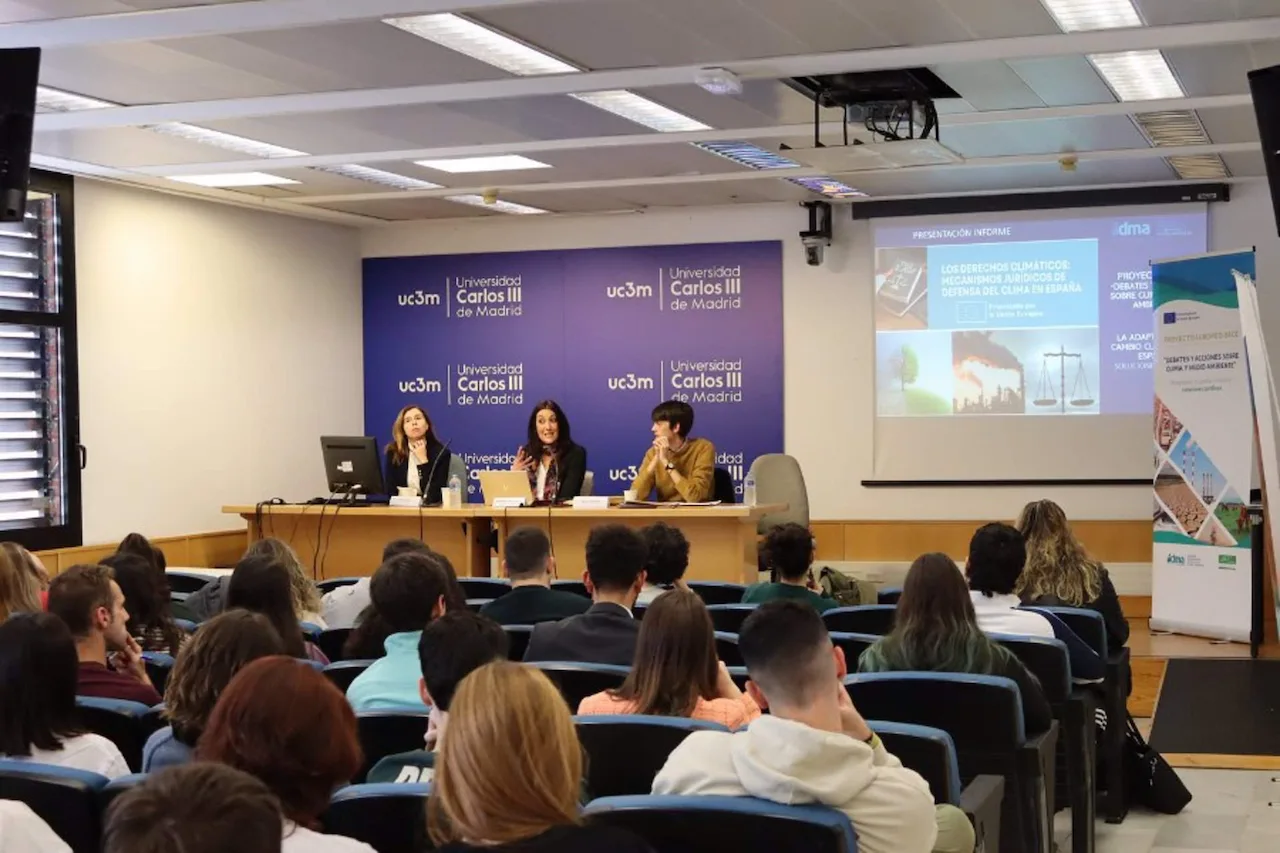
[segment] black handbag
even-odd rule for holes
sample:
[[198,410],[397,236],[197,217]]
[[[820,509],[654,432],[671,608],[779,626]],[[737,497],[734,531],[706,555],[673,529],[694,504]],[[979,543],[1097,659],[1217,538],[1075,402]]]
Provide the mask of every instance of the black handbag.
[[1125,769],[1131,801],[1158,812],[1171,815],[1179,813],[1191,801],[1192,796],[1175,771],[1160,754],[1149,746],[1138,729],[1131,715],[1126,714]]

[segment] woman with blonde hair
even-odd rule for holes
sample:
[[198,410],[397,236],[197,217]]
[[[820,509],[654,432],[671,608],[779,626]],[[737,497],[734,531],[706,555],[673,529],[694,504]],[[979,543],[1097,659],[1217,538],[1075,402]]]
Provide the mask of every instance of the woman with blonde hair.
[[441,503],[441,494],[449,476],[451,453],[440,441],[424,408],[416,405],[408,405],[400,410],[392,426],[392,441],[386,445],[386,489],[393,495],[401,487],[411,488],[424,497],[429,505]]
[[442,851],[505,851],[517,853],[651,853],[647,844],[628,832],[608,827],[584,825],[579,822],[579,801],[583,770],[583,755],[569,710],[557,689],[540,670],[513,662],[495,661],[472,672],[461,683],[450,704],[449,734],[441,743],[428,810],[428,825],[432,841]]
[[12,542],[0,543],[0,622],[15,613],[42,611],[41,593],[48,588],[48,576],[39,560],[22,546]]
[[1129,631],[1116,591],[1103,564],[1091,556],[1072,532],[1064,510],[1054,502],[1046,499],[1029,503],[1022,510],[1017,525],[1026,543],[1026,563],[1015,591],[1027,605],[1078,607],[1095,610],[1103,616],[1107,632],[1109,648],[1119,648],[1127,642]]
[[288,543],[273,537],[267,537],[256,541],[249,546],[244,556],[265,556],[285,566],[289,573],[291,595],[295,616],[300,623],[310,623],[324,630],[328,627],[320,613],[322,606],[321,596],[314,582],[307,575],[294,549]]

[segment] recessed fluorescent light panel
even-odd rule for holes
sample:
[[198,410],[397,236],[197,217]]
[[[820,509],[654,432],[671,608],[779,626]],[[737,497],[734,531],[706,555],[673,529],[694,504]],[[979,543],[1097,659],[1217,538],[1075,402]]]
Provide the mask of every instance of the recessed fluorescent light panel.
[[1131,0],[1042,0],[1043,4],[1065,32],[1072,32],[1142,26],[1144,22]]
[[1184,92],[1160,50],[1141,50],[1104,54],[1093,54],[1088,57],[1121,101],[1135,101],[1185,97]]
[[570,97],[660,132],[671,132],[709,130],[710,126],[646,98],[626,90],[610,90],[596,92],[571,94]]
[[445,197],[450,201],[504,213],[520,215],[541,214],[550,212],[540,208],[499,199],[491,204],[486,202],[481,195],[468,194]]
[[386,19],[385,23],[490,65],[520,76],[527,76],[577,72],[582,70],[538,49],[458,15],[447,13]]
[[260,172],[241,173],[173,176],[169,180],[206,187],[217,188],[229,188],[263,186],[298,184],[298,181]]
[[801,164],[779,154],[749,143],[738,141],[692,143],[695,147],[756,170],[796,168]]
[[316,171],[329,173],[403,190],[419,190],[440,189],[441,185],[427,181],[357,164],[313,167]]
[[146,130],[243,154],[248,156],[266,159],[271,158],[306,156],[305,152],[211,129],[180,123],[167,123],[145,126]]
[[1178,156],[1166,158],[1167,162],[1174,168],[1181,179],[1188,180],[1218,179],[1229,177],[1230,173],[1221,157],[1216,154],[1207,154],[1203,155]]
[[37,110],[44,112],[71,112],[112,107],[117,105],[109,102],[42,86],[37,86]]
[[813,177],[811,178],[790,178],[790,182],[816,193],[832,198],[840,199],[866,197],[868,194],[828,177]]
[[414,161],[419,165],[430,169],[457,174],[552,168],[548,164],[518,155],[499,155],[464,158],[458,158]]

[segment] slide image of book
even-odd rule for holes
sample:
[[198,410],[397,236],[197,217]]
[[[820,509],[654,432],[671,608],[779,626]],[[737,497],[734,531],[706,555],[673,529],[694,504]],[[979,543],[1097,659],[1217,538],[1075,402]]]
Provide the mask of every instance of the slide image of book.
[[875,325],[877,330],[910,330],[927,328],[927,247],[906,247],[902,248],[884,248],[876,250],[876,310]]
[[1157,474],[1154,490],[1158,499],[1184,532],[1190,535],[1199,530],[1209,513],[1206,508],[1172,464],[1166,463]]
[[1173,465],[1179,469],[1185,480],[1196,492],[1206,506],[1211,506],[1227,485],[1223,474],[1212,462],[1202,447],[1194,439],[1188,430],[1184,430],[1169,454],[1169,458]]
[[1005,341],[1008,333],[959,331],[952,333],[952,352],[954,411],[958,414],[1022,414],[1025,409],[1025,379],[1023,363]]
[[1218,503],[1214,508],[1213,514],[1231,536],[1236,544],[1243,547],[1249,547],[1252,543],[1251,531],[1246,504],[1239,496],[1233,487],[1228,486],[1222,495]]
[[951,415],[952,411],[952,333],[923,331],[878,332],[876,346],[877,412],[880,417],[905,416]]
[[1208,544],[1221,547],[1233,547],[1237,545],[1237,541],[1230,535],[1219,519],[1210,514],[1195,538],[1199,541]]
[[1183,425],[1157,395],[1155,399],[1154,428],[1155,440],[1162,450],[1168,451],[1182,431]]
[[1025,413],[1054,415],[1069,414],[1098,414],[1100,410],[1099,338],[1097,327],[1028,329],[992,332],[992,339],[1009,349],[1025,367],[1026,397]]

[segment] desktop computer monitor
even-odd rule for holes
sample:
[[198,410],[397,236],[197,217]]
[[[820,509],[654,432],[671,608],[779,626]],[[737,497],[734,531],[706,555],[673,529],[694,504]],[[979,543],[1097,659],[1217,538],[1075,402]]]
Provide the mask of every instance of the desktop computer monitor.
[[378,450],[375,438],[363,436],[322,436],[320,440],[328,485],[332,494],[382,495],[386,493]]

